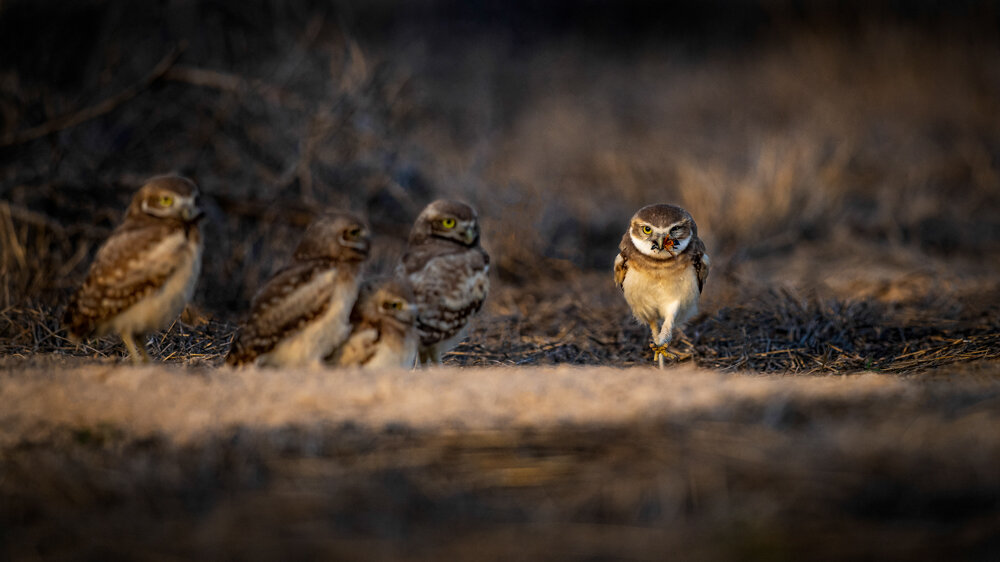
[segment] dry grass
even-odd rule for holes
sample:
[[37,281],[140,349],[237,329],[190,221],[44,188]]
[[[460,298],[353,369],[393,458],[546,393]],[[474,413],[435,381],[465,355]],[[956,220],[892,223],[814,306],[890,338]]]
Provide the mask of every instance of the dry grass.
[[[922,301],[905,306],[869,300],[850,301],[801,295],[787,289],[744,293],[740,304],[722,307],[691,322],[676,349],[689,354],[696,365],[729,371],[801,374],[838,374],[874,371],[889,373],[913,373],[948,364],[1000,358],[1000,334],[995,327],[1000,310],[975,308],[977,300],[949,304],[972,311],[941,319],[941,309]],[[446,364],[464,366],[501,366],[566,364],[623,366],[646,365],[651,359],[648,330],[630,318],[628,309],[605,273],[581,274],[549,286],[496,288],[486,311],[473,322],[470,337],[446,357]],[[0,363],[10,366],[68,358],[98,357],[111,362],[122,360],[124,350],[115,336],[81,345],[70,342],[60,330],[57,318],[44,307],[12,307],[0,312],[0,350],[4,353]],[[166,331],[147,340],[153,355],[168,363],[220,366],[236,327],[232,324],[187,314]]]

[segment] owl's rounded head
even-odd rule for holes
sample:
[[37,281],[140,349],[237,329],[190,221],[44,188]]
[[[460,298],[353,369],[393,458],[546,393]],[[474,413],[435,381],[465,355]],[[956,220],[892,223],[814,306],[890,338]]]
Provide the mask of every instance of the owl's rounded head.
[[429,239],[441,239],[453,241],[464,246],[472,247],[479,243],[479,234],[478,215],[472,207],[462,202],[451,200],[437,200],[426,206],[417,218],[411,231],[409,240],[411,244]]
[[364,283],[359,293],[358,304],[364,315],[370,318],[378,318],[389,319],[406,326],[412,325],[416,318],[415,298],[409,285],[406,281],[396,277],[390,278],[373,278]]
[[199,220],[204,215],[198,206],[199,191],[194,182],[184,177],[172,175],[153,177],[145,183],[133,197],[127,216],[132,217],[150,217],[157,219],[176,220],[189,223]]
[[367,257],[370,247],[370,230],[365,221],[352,214],[344,212],[328,212],[315,219],[307,228],[294,254],[296,260],[305,260],[325,258],[341,261],[362,261]]
[[692,238],[697,235],[697,226],[689,213],[680,207],[664,204],[645,206],[638,210],[632,218],[629,229],[630,240],[642,254],[657,259],[671,259],[686,249]]

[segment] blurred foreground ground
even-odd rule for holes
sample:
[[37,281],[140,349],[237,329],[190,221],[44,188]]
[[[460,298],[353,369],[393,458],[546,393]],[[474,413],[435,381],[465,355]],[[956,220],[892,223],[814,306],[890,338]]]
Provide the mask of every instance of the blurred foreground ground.
[[666,552],[686,560],[995,559],[1000,553],[1000,471],[1000,370],[994,362],[928,371],[916,377],[868,374],[840,377],[744,376],[685,367],[671,369],[541,368],[443,369],[421,372],[275,372],[97,366],[5,372],[0,379],[0,498],[0,544],[13,559],[273,559],[277,557],[371,559],[662,559]]

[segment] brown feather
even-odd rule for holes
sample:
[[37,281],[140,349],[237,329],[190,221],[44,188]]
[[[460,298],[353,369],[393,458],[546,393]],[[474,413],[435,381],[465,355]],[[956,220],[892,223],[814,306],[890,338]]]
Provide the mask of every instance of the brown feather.
[[[235,366],[252,363],[262,356],[278,349],[282,342],[292,341],[311,327],[326,328],[330,322],[315,326],[314,322],[327,313],[339,313],[338,305],[343,303],[345,318],[330,320],[335,324],[342,320],[347,322],[357,291],[356,278],[362,262],[367,256],[370,246],[369,229],[364,221],[350,213],[328,212],[320,216],[309,225],[293,255],[291,263],[274,275],[252,299],[250,314],[233,340],[225,363]],[[321,343],[324,345],[340,345],[342,341]],[[324,276],[332,273],[332,279],[324,281]],[[318,350],[308,347],[308,354]]]
[[309,301],[309,308],[304,311],[299,309],[289,310],[283,306],[285,298],[296,290],[310,282],[317,276],[337,266],[333,259],[318,259],[302,262],[296,262],[279,271],[252,299],[250,316],[234,339],[229,353],[226,358],[226,363],[230,365],[239,365],[253,362],[259,356],[273,350],[287,332],[297,329],[298,325],[303,324],[323,314],[330,305],[330,298],[335,288],[333,284],[323,288],[322,292],[316,298]]
[[184,229],[190,241],[197,242],[198,230],[178,222],[128,219],[118,228],[98,251],[85,280],[79,289],[71,298],[64,315],[63,323],[72,337],[79,338],[87,337],[99,331],[102,320],[114,317],[157,289],[174,273],[179,261],[150,263],[142,259],[154,247],[179,229]]
[[624,283],[628,268],[628,260],[620,252],[616,257],[614,267],[614,275],[615,283],[619,290],[624,290]]
[[706,255],[706,249],[702,240],[698,237],[694,237],[689,244],[684,253],[689,254],[698,279],[699,294],[703,291],[704,285],[708,277],[710,268],[709,262]]

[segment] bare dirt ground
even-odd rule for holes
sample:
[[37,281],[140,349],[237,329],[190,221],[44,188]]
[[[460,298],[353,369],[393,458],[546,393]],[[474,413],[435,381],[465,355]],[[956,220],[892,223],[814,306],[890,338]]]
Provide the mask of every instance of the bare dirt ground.
[[817,377],[728,375],[684,365],[664,372],[647,368],[457,368],[420,372],[282,372],[100,366],[9,371],[0,384],[3,516],[8,552],[13,558],[272,558],[276,556],[417,559],[522,557],[659,559],[666,552],[680,552],[685,559],[836,559],[991,558],[996,552],[1000,449],[1000,378],[996,362],[934,370],[910,377],[876,374]]
[[[744,2],[728,12],[666,11],[631,2],[628,14],[594,5],[572,17],[554,3],[520,8],[302,2],[194,2],[137,8],[138,3],[103,1],[56,8],[28,1],[0,2],[0,65],[0,559],[264,559],[287,558],[508,559],[512,558],[741,560],[1000,559],[1000,113],[1000,42],[990,6],[964,2],[947,14],[883,7],[852,12]],[[370,272],[390,270],[415,213],[437,196],[465,199],[479,208],[493,267],[491,295],[465,341],[437,369],[414,372],[237,372],[218,367],[250,296],[282,262],[316,208],[348,208],[368,216],[376,235]],[[57,323],[66,301],[137,187],[147,176],[170,171],[187,174],[200,183],[207,212],[205,265],[193,304],[175,325],[147,342],[162,366],[128,367],[116,337],[71,345]],[[714,261],[701,306],[677,347],[692,357],[663,371],[653,370],[646,329],[635,323],[610,277],[616,245],[633,211],[651,202],[679,203],[693,214]]]

